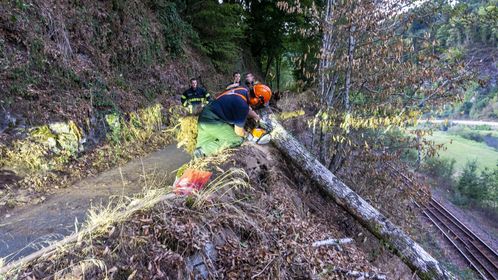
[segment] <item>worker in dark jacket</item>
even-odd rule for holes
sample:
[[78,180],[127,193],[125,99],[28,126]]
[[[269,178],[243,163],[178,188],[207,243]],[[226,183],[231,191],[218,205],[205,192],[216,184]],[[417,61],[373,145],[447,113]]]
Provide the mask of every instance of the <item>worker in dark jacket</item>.
[[241,82],[241,76],[240,72],[234,72],[232,78],[233,78],[231,83],[230,83],[226,86],[226,90],[234,88],[239,87]]
[[193,77],[190,81],[190,88],[186,90],[183,94],[181,98],[182,105],[188,109],[190,114],[192,114],[196,112],[200,112],[203,106],[209,102],[210,96],[208,92],[203,88],[198,86],[198,81]]
[[211,155],[223,149],[236,147],[242,144],[244,140],[248,135],[244,129],[247,118],[251,118],[258,122],[262,128],[269,127],[250,107],[256,108],[267,105],[271,97],[271,89],[264,84],[257,84],[250,90],[244,87],[239,87],[227,90],[218,96],[203,109],[199,117],[198,126],[198,132],[196,148],[193,156],[197,158]]
[[256,81],[254,75],[250,72],[249,72],[245,74],[245,76],[244,83],[241,83],[241,87],[242,86],[250,90],[254,87],[254,85],[258,84],[259,82]]

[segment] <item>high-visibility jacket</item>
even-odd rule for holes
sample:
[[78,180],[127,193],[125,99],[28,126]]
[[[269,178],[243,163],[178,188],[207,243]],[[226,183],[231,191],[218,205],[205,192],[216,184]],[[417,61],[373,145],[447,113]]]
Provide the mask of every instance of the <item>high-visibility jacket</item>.
[[185,91],[182,95],[181,99],[182,105],[186,107],[190,105],[196,105],[203,104],[207,103],[210,99],[210,95],[204,88],[200,87],[196,87],[195,89],[191,87]]

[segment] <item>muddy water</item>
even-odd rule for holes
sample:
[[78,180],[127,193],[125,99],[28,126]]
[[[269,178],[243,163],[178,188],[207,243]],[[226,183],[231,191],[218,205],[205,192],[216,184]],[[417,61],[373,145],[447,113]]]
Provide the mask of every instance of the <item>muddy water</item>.
[[96,176],[85,179],[68,188],[61,190],[50,197],[42,204],[17,209],[10,213],[8,217],[0,217],[0,258],[6,258],[7,263],[25,256],[50,243],[61,239],[75,231],[75,223],[81,224],[85,219],[88,208],[92,205],[96,205],[108,202],[110,196],[131,195],[140,191],[145,187],[143,174],[157,174],[161,180],[165,180],[169,185],[174,179],[174,171],[190,159],[188,155],[171,144],[164,149],[139,159],[134,160],[120,167],[102,173]]

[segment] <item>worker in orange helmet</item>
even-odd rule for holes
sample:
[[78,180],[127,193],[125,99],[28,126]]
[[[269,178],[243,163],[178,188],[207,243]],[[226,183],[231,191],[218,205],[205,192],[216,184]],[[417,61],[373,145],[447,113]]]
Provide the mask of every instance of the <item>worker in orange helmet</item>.
[[245,139],[252,140],[252,135],[244,130],[244,126],[248,118],[254,119],[261,128],[268,130],[271,126],[262,120],[254,110],[268,105],[272,94],[271,89],[267,86],[263,84],[256,84],[250,89],[243,87],[238,87],[227,90],[219,95],[204,108],[199,117],[198,126],[198,132],[196,148],[193,156],[197,158],[211,155],[226,148],[231,148],[239,146],[243,143]]

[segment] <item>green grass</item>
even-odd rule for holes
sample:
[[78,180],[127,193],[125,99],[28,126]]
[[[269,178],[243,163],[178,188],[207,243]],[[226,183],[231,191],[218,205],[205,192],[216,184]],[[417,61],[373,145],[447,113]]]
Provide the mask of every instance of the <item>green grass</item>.
[[498,130],[473,130],[477,133],[483,136],[485,136],[490,135],[494,137],[498,137]]
[[452,158],[456,160],[455,169],[456,173],[462,171],[467,161],[477,160],[479,169],[482,170],[486,167],[493,169],[495,168],[498,160],[498,151],[488,146],[484,143],[474,141],[463,138],[457,135],[453,135],[440,131],[434,131],[433,135],[426,138],[434,141],[438,144],[445,144],[446,150],[439,150],[439,155],[444,158]]

